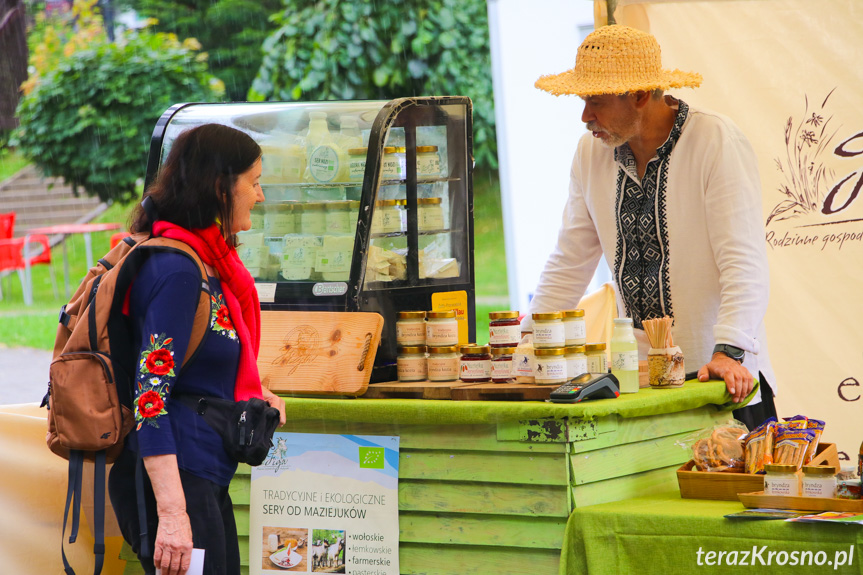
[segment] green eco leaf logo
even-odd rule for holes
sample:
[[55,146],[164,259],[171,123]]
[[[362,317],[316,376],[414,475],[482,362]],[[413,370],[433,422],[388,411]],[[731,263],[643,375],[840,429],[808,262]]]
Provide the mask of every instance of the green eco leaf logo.
[[385,449],[381,447],[359,447],[359,460],[360,468],[384,469],[385,465],[384,455]]

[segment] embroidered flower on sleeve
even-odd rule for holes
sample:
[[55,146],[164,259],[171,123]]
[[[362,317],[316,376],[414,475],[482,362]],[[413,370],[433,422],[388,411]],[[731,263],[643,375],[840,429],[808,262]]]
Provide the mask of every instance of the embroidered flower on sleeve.
[[[138,423],[137,429],[141,429],[142,425],[146,423],[154,427],[159,428],[158,418],[167,413],[165,409],[165,400],[170,383],[175,375],[174,366],[173,338],[167,338],[164,334],[154,335],[150,336],[148,347],[142,351],[137,379],[136,394],[134,405],[135,411],[135,418]],[[145,382],[148,387],[144,388]]]
[[137,414],[143,419],[150,419],[166,413],[164,406],[164,401],[161,394],[153,390],[148,390],[139,396],[136,405]]
[[234,325],[230,317],[228,308],[224,301],[224,297],[222,293],[215,295],[211,295],[211,315],[210,326],[212,330],[231,339],[236,341],[238,339]]

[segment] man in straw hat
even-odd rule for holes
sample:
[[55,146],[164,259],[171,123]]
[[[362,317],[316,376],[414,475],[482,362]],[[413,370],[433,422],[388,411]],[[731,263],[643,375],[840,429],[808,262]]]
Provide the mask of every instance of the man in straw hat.
[[540,77],[535,86],[554,95],[578,95],[585,101],[582,119],[590,132],[581,138],[572,164],[570,189],[557,244],[546,265],[531,303],[531,313],[572,308],[581,298],[603,253],[612,267],[620,315],[633,318],[643,360],[649,345],[641,328],[643,319],[674,317],[673,338],[683,351],[687,368],[699,368],[698,379],[721,378],[736,401],[744,399],[753,389],[753,374],[760,373],[761,393],[735,415],[751,427],[776,414],[769,385],[774,381],[766,346],[763,321],[768,299],[768,270],[763,235],[760,185],[755,155],[745,136],[727,117],[688,106],[685,102],[663,93],[668,88],[697,87],[702,81],[701,74],[662,69],[659,43],[652,35],[626,26],[612,25],[600,28],[588,36],[578,50],[575,67],[560,74]]

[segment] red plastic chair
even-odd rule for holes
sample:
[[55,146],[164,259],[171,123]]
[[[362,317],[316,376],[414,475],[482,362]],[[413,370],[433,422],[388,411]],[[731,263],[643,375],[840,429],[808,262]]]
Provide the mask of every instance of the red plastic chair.
[[12,238],[14,230],[14,225],[16,216],[16,212],[10,212],[8,213],[0,213],[0,239],[8,239]]
[[[0,239],[0,277],[13,271],[17,272],[21,283],[25,305],[32,305],[33,301],[32,294],[32,279],[30,271],[33,265],[48,264],[55,298],[59,297],[55,274],[51,262],[51,249],[48,237],[40,234],[32,234],[22,238]],[[2,289],[0,289],[0,299],[2,299]]]

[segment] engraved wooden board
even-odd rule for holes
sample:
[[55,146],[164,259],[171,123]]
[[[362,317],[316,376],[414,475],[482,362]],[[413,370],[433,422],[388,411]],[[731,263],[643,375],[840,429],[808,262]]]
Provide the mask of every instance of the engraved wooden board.
[[263,384],[274,392],[299,395],[362,395],[367,388],[384,321],[378,313],[355,312],[271,311],[261,311],[261,343],[258,361],[258,366]]

